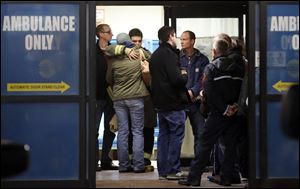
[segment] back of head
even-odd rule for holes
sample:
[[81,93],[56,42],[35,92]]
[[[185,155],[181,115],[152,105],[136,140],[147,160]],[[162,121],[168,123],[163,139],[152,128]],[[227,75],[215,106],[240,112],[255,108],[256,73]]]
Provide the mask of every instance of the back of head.
[[222,39],[218,39],[220,38],[216,39],[215,39],[213,43],[213,48],[217,51],[218,55],[226,55],[229,49],[229,45],[228,42]]
[[246,55],[245,50],[245,45],[243,40],[242,40],[237,37],[232,37],[232,50],[235,51],[236,51],[240,53],[244,56]]
[[232,40],[230,36],[225,33],[221,33],[217,35],[214,39],[215,41],[220,40],[225,40],[228,44],[229,48],[232,48]]
[[158,38],[160,42],[160,43],[164,43],[168,41],[169,40],[169,36],[172,35],[176,34],[175,33],[175,32],[174,28],[173,28],[169,26],[164,26],[160,28],[158,32]]
[[132,43],[132,42],[128,34],[124,33],[119,33],[116,38],[117,44],[124,45],[131,43]]

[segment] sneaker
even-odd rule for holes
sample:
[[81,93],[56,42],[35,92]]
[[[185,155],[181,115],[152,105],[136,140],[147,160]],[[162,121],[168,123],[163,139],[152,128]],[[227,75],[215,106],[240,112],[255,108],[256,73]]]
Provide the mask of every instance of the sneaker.
[[244,177],[243,178],[242,176],[241,181],[246,182],[248,181],[248,178]]
[[159,176],[159,180],[167,180],[167,176],[166,176],[162,175],[164,176]]
[[183,172],[179,172],[175,174],[168,174],[167,177],[168,180],[178,180],[186,178],[186,177]]
[[119,170],[120,174],[121,173],[133,172],[133,168],[131,166],[126,169],[124,170]]

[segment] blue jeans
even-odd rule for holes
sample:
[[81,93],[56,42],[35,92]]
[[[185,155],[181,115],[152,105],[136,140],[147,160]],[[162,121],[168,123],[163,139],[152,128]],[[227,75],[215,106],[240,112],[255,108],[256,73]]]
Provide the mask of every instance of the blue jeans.
[[144,170],[144,138],[143,134],[144,122],[144,98],[138,98],[136,99],[130,99],[114,101],[114,106],[117,118],[118,124],[117,146],[118,148],[119,170],[123,171],[129,169],[130,165],[128,149],[129,124],[129,118],[131,122],[131,130],[133,137],[133,170]]
[[159,131],[157,147],[157,158],[158,170],[159,176],[165,176],[173,173],[177,173],[181,171],[180,166],[180,161],[181,147],[183,140],[184,136],[185,116],[185,110],[180,111],[158,112],[159,122]]

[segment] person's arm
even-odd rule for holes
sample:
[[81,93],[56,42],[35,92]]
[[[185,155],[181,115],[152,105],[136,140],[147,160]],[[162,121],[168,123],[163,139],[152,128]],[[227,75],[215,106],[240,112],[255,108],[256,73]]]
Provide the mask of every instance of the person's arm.
[[139,53],[133,50],[133,48],[128,48],[124,45],[110,45],[108,46],[104,49],[103,49],[106,56],[111,56],[109,57],[124,55],[126,54],[129,58],[130,59],[131,59],[135,60],[139,58]]

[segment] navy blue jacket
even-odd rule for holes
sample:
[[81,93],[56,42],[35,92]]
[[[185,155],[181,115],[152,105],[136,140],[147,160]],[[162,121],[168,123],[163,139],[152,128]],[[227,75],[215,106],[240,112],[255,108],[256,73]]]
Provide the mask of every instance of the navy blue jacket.
[[186,85],[187,90],[191,90],[194,96],[198,96],[200,91],[202,87],[202,81],[201,83],[203,73],[205,68],[205,66],[209,64],[209,59],[197,49],[194,48],[195,53],[194,54],[191,58],[186,55],[184,50],[181,50],[180,55],[180,67],[185,67],[187,71],[188,75],[188,81]]
[[222,114],[226,111],[227,105],[231,105],[238,102],[242,81],[243,81],[244,73],[239,64],[233,59],[226,56],[221,56],[216,58],[206,67],[204,72],[205,76],[203,80],[204,93],[207,97],[207,101],[209,109],[212,114]]

